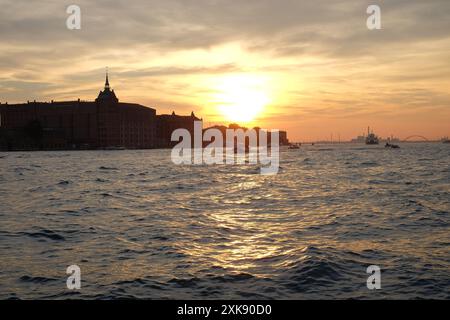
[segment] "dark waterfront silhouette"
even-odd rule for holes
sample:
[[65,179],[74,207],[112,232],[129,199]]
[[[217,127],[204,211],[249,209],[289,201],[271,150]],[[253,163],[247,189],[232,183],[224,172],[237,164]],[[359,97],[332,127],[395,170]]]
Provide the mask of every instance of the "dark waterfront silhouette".
[[97,99],[93,103],[79,100],[74,101],[28,102],[24,104],[0,104],[1,125],[0,130],[0,150],[8,151],[19,150],[59,150],[82,149],[112,149],[116,148],[139,149],[166,148],[172,146],[170,139],[174,129],[183,128],[193,132],[194,121],[201,121],[193,112],[188,116],[181,116],[174,113],[170,115],[156,115],[156,110],[139,104],[119,102],[115,92],[110,88],[109,79],[107,73],[104,90],[99,92]]

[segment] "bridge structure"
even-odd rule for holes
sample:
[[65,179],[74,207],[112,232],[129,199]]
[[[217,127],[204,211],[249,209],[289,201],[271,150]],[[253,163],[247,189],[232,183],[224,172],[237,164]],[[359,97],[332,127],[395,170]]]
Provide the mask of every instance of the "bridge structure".
[[430,142],[430,140],[423,136],[419,135],[413,135],[408,137],[401,141],[406,142],[421,141],[426,142]]

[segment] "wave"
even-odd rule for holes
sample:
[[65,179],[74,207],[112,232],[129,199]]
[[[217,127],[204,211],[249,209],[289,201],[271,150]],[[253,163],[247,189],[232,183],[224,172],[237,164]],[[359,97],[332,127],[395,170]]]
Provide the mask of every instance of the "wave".
[[65,241],[66,239],[61,235],[53,231],[47,229],[43,229],[43,230],[36,232],[23,232],[20,234],[33,238],[42,238],[57,241]]
[[102,166],[98,168],[99,170],[110,171],[115,171],[120,169],[113,167]]
[[61,279],[50,278],[46,277],[42,277],[38,276],[34,277],[26,275],[19,278],[20,281],[30,283],[44,284],[44,283],[61,281]]

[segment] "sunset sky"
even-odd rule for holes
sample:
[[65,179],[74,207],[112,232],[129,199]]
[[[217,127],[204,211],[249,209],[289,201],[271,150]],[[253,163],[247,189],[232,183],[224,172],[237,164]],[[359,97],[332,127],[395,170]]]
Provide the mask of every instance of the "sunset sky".
[[[270,0],[160,0],[36,1],[0,0],[0,102],[22,102],[35,99],[40,101],[81,99],[93,101],[104,83],[105,66],[109,67],[111,85],[122,102],[134,102],[156,108],[158,113],[190,114],[192,110],[205,120],[205,126],[236,121],[244,125],[286,129],[291,140],[329,139],[331,134],[346,140],[363,133],[369,125],[381,136],[395,135],[401,138],[416,134],[435,139],[450,135],[450,0],[403,0],[381,1],[349,0],[336,1]],[[366,10],[369,4],[380,4],[382,15],[382,30],[368,30]],[[66,7],[74,3],[81,7],[81,30],[67,30],[66,25]]]

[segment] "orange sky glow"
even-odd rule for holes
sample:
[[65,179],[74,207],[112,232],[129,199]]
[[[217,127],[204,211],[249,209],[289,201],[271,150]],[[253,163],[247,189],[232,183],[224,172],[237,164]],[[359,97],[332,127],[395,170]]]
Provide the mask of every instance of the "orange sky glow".
[[403,139],[412,135],[421,135],[433,140],[450,135],[450,23],[444,13],[450,9],[448,1],[425,2],[416,0],[394,4],[382,4],[382,30],[367,30],[367,1],[248,1],[238,5],[232,1],[155,1],[119,1],[108,3],[107,9],[101,8],[101,2],[78,1],[82,11],[82,30],[66,30],[64,23],[67,16],[64,6],[55,1],[43,1],[34,11],[14,1],[6,1],[0,14],[0,38],[2,45],[0,56],[0,102],[22,102],[35,99],[41,101],[75,99],[94,100],[103,84],[105,67],[109,67],[111,84],[121,101],[138,103],[156,108],[158,113],[188,114],[192,111],[204,119],[205,126],[235,122],[250,127],[255,126],[285,130],[293,141],[329,140],[331,135],[336,139],[348,140],[364,133],[369,125],[382,137],[393,135]]

